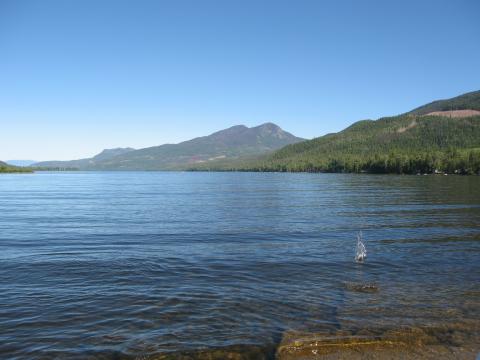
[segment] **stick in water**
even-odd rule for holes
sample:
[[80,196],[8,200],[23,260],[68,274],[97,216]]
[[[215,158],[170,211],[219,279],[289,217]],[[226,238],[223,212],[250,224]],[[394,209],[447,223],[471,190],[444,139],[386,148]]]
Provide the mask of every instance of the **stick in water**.
[[356,250],[355,261],[358,262],[364,262],[365,259],[367,255],[366,249],[364,244],[362,240],[362,234],[361,230],[358,234],[357,232],[357,241]]

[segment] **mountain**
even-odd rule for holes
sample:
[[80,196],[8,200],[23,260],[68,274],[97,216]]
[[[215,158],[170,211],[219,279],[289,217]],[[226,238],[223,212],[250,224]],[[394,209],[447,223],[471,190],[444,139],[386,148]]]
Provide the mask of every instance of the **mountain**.
[[342,131],[305,141],[284,131],[275,124],[269,123],[250,128],[240,125],[177,144],[169,144],[136,150],[128,149],[120,154],[108,149],[93,158],[66,162],[44,162],[35,165],[53,167],[73,167],[90,170],[206,170],[346,172],[405,173],[428,173],[437,172],[460,173],[480,173],[480,91],[475,91],[450,99],[435,101],[401,115],[372,120],[360,120]]
[[[265,157],[242,164],[222,164],[216,168],[210,168],[216,170],[292,171],[359,172],[400,173],[430,173],[435,171],[465,173],[480,173],[480,115],[475,115],[475,110],[480,109],[480,90],[451,99],[434,102],[418,108],[406,114],[374,120],[365,120],[357,122],[342,131],[287,146]],[[463,117],[454,117],[440,112],[452,109],[474,111]]]
[[69,161],[52,161],[36,163],[35,167],[62,168],[75,168],[87,170],[182,170],[187,169],[196,164],[205,164],[218,161],[235,161],[240,159],[253,158],[269,153],[286,145],[305,140],[288,133],[273,123],[266,123],[260,126],[249,128],[243,125],[234,126],[224,130],[219,131],[207,136],[197,138],[176,144],[168,144],[135,150],[131,148],[106,150],[92,158]]
[[80,159],[76,160],[64,161],[50,161],[38,162],[30,165],[34,167],[47,168],[53,168],[68,169],[66,168],[84,169],[93,167],[99,162],[107,160],[116,156],[124,154],[135,150],[136,149],[126,147],[128,148],[123,148],[105,149],[100,153],[91,158]]
[[187,169],[196,164],[206,164],[218,161],[236,161],[240,159],[255,157],[269,153],[284,146],[304,140],[289,133],[272,123],[266,123],[259,126],[249,128],[243,125],[238,125],[219,131],[207,136],[197,138],[176,144],[168,144],[136,150],[97,163],[93,168],[104,170],[182,170]]
[[29,166],[37,162],[38,161],[30,160],[7,160],[6,163],[13,166],[20,166],[24,167]]

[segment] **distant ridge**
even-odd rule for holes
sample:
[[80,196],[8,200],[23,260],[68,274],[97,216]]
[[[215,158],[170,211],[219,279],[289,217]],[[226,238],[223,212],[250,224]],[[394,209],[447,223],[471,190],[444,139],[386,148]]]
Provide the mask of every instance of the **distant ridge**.
[[105,149],[100,153],[91,158],[87,158],[83,159],[67,161],[52,161],[38,162],[31,165],[34,167],[59,168],[75,168],[79,169],[84,168],[93,167],[99,162],[110,159],[110,158],[130,152],[136,149],[126,147],[128,148],[121,148]]
[[272,123],[266,123],[258,126],[249,128],[243,125],[239,125],[218,131],[210,135],[196,138],[176,144],[168,144],[136,150],[130,148],[105,150],[93,158],[69,161],[53,161],[37,163],[33,166],[56,168],[64,168],[68,167],[86,170],[186,170],[197,164],[214,163],[218,161],[237,161],[241,159],[256,157],[267,154],[284,146],[305,140],[283,130],[278,126]]

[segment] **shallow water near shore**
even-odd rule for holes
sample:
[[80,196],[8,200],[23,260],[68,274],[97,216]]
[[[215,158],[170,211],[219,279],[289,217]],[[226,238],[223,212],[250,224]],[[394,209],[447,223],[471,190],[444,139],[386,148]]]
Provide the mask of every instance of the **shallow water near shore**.
[[[421,328],[438,342],[461,348],[464,342],[476,346],[480,313],[480,176],[388,176],[337,174],[130,172],[66,172],[62,173],[10,174],[0,176],[0,358],[21,359],[48,357],[73,358],[129,358],[172,357],[223,358],[219,349],[230,349],[243,358],[270,358],[292,333],[356,336],[386,334],[400,328]],[[368,255],[364,264],[354,262],[356,233],[361,229]]]

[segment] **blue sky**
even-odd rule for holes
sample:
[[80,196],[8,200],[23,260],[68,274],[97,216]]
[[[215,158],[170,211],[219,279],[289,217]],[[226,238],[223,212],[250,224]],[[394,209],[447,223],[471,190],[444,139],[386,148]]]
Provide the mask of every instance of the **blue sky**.
[[357,120],[401,113],[430,101],[480,89],[480,4],[479,0],[347,1],[178,0],[165,1],[79,0],[0,0],[0,123],[3,136],[0,145],[0,159],[71,159],[91,156],[105,148],[129,146],[137,148],[181,141],[200,136],[237,124],[252,126],[270,121],[299,136],[309,138],[340,130]]

